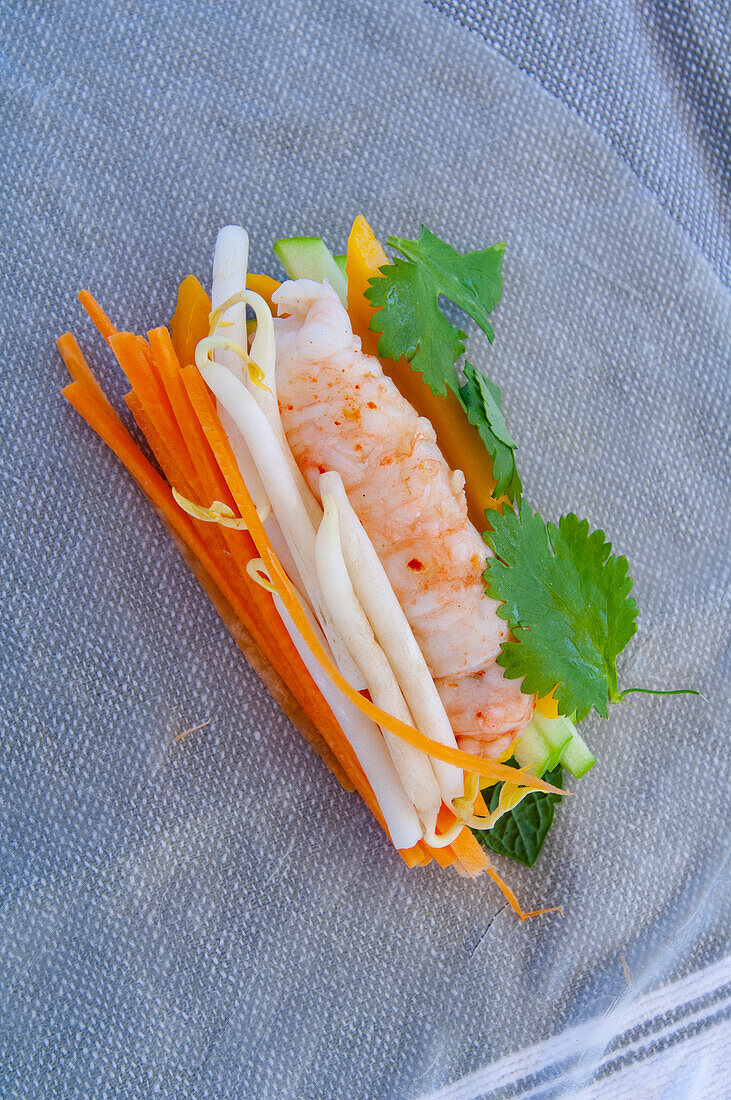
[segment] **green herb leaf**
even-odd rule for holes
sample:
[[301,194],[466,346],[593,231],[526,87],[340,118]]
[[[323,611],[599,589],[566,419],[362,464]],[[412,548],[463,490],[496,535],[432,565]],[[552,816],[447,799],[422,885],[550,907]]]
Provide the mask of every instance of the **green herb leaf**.
[[415,241],[390,236],[387,243],[407,257],[380,268],[381,274],[371,279],[366,296],[378,311],[370,321],[371,330],[382,333],[378,342],[378,352],[382,356],[396,360],[402,356],[424,375],[424,379],[436,395],[443,395],[449,385],[457,394],[459,383],[454,364],[464,350],[465,333],[448,322],[439,305],[439,296],[443,295],[470,315],[492,342],[495,335],[487,317],[502,297],[502,267],[504,243],[462,255],[423,226],[420,237]]
[[[473,830],[478,841],[499,854],[532,867],[539,855],[553,820],[555,805],[561,801],[561,796],[551,793],[532,791],[515,808],[502,816],[491,830]],[[562,768],[558,764],[554,770],[544,775],[545,780],[555,786],[562,787]],[[487,801],[490,813],[496,809],[503,784],[499,783],[490,790],[490,797]]]
[[450,324],[436,305],[436,292],[427,274],[417,265],[396,258],[393,264],[381,269],[389,275],[372,279],[365,295],[380,309],[371,322],[371,326],[383,330],[378,342],[378,352],[382,356],[396,360],[403,356],[410,362],[413,368],[422,372],[425,381],[436,394],[443,395],[448,385],[457,391],[458,381],[453,365],[463,352],[465,334]]
[[467,361],[465,371],[466,384],[460,388],[459,395],[469,421],[476,427],[492,460],[493,474],[496,481],[495,497],[506,494],[511,501],[519,500],[522,490],[522,485],[516,469],[515,454],[516,445],[506,426],[501,409],[501,397],[499,387],[488,380]]
[[510,679],[523,678],[523,692],[547,695],[557,683],[556,695],[560,713],[582,720],[593,706],[604,718],[608,713],[608,702],[620,702],[617,684],[616,658],[636,632],[637,605],[630,594],[633,584],[625,557],[614,556],[603,531],[589,531],[589,523],[571,514],[561,517],[558,525],[548,524],[523,501],[517,512],[507,506],[502,513],[490,512],[489,519],[492,529],[483,535],[497,557],[489,561],[484,575],[488,594],[503,604],[497,613],[510,623],[515,641],[505,642],[497,660]]

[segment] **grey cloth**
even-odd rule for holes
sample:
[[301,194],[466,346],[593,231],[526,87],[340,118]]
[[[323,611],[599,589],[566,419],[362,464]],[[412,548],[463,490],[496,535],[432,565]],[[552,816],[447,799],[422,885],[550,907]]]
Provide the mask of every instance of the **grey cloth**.
[[607,3],[602,0],[521,0],[497,0],[489,4],[467,0],[428,0],[433,6],[478,35],[572,109],[606,139],[693,238],[728,284],[731,272],[731,6],[726,0],[716,3],[690,3],[686,0],[653,0]]
[[[617,1000],[718,962],[728,949],[726,930],[727,632],[729,295],[686,233],[603,140],[467,28],[423,2],[197,4],[171,1],[163,5],[21,4],[3,8],[4,249],[2,510],[4,667],[0,855],[0,1092],[11,1097],[417,1097],[607,1010]],[[435,868],[407,871],[358,800],[344,793],[263,691],[127,474],[59,396],[65,378],[52,339],[71,326],[116,400],[126,387],[73,297],[82,285],[93,291],[120,326],[142,331],[169,318],[178,280],[190,270],[209,283],[212,245],[220,225],[237,220],[251,232],[253,268],[278,274],[269,245],[282,234],[319,233],[338,251],[357,212],[364,212],[379,235],[415,235],[422,221],[462,250],[506,239],[505,292],[492,349],[471,331],[470,355],[500,385],[529,500],[549,517],[574,509],[605,529],[630,562],[640,609],[640,632],[621,662],[621,685],[697,686],[706,700],[636,698],[584,727],[600,762],[561,806],[545,851],[533,871],[499,863],[525,907],[561,904],[565,911],[521,926],[490,881],[469,882]],[[553,1093],[590,1079],[599,1061],[588,1058],[554,1071]],[[211,723],[178,743],[174,735],[206,719]]]

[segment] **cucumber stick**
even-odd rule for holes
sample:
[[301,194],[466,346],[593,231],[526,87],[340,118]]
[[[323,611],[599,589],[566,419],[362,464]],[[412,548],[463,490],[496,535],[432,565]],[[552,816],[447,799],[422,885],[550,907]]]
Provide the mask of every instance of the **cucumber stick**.
[[563,752],[561,759],[561,763],[574,777],[579,778],[586,774],[597,761],[575,727],[571,740]]
[[537,710],[517,739],[514,749],[514,755],[520,767],[527,767],[530,772],[539,777],[546,771],[550,771],[555,768],[573,737],[574,727],[570,720],[563,718],[553,720],[544,718]]
[[559,762],[576,778],[581,778],[595,764],[596,760],[570,718],[562,716],[550,720],[538,712],[534,712],[530,725],[540,732],[550,747],[552,754],[545,770],[549,770]]
[[592,767],[596,760],[571,720],[562,716],[551,720],[535,711],[531,720],[516,740],[513,753],[519,765],[539,777],[560,763],[576,778],[580,778]]
[[544,738],[549,748],[550,752],[546,766],[547,771],[552,770],[563,758],[563,754],[572,739],[576,728],[569,718],[561,716],[554,719],[545,718],[540,712],[535,711],[530,723]]
[[551,751],[544,737],[534,725],[532,719],[518,737],[514,746],[513,755],[521,768],[526,768],[534,775],[540,778],[547,768],[547,764]]
[[342,301],[346,305],[347,282],[343,271],[321,238],[313,237],[292,237],[278,240],[273,247],[273,251],[281,263],[290,279],[306,278],[321,282],[327,279]]

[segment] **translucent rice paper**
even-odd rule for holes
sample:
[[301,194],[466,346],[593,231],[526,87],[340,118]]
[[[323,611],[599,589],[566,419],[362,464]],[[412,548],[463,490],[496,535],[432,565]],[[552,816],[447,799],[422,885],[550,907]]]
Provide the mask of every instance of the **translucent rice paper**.
[[[1,540],[11,564],[2,611],[5,664],[1,869],[5,878],[0,1006],[5,1047],[0,1071],[7,1095],[244,1096],[413,1098],[605,1012],[620,996],[630,999],[717,962],[727,948],[719,878],[726,839],[727,713],[722,655],[728,527],[724,508],[729,299],[704,260],[602,142],[483,43],[421,3],[246,5],[172,3],[160,6],[67,5],[17,8],[7,33],[4,246],[12,275],[6,290]],[[470,332],[470,357],[500,384],[528,498],[549,518],[571,509],[603,527],[631,564],[640,610],[640,633],[621,662],[621,685],[696,686],[708,699],[632,700],[582,727],[600,762],[559,809],[545,852],[533,870],[499,863],[525,907],[562,904],[566,912],[521,926],[489,880],[470,882],[436,869],[407,871],[356,798],[343,792],[260,687],[134,484],[58,395],[64,376],[52,339],[72,326],[114,395],[124,384],[73,298],[79,286],[91,288],[120,326],[142,331],[171,317],[177,281],[191,270],[209,283],[212,247],[220,225],[239,221],[250,230],[252,269],[278,275],[270,244],[283,234],[320,234],[339,252],[359,211],[380,234],[417,235],[421,221],[463,250],[506,240],[505,298],[494,318],[495,345]],[[586,1079],[612,1034],[609,1026],[579,1066],[564,1070],[564,1082]],[[175,744],[174,735],[210,718],[208,726]]]

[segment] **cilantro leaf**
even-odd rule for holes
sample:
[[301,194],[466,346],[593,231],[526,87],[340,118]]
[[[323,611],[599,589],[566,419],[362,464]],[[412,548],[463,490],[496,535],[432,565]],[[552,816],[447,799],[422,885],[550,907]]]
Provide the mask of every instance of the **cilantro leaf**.
[[502,295],[502,279],[501,272],[505,244],[501,243],[485,249],[461,255],[451,246],[422,226],[421,234],[416,241],[395,237],[388,237],[388,244],[430,274],[433,283],[438,287],[438,291],[469,314],[492,343],[494,332],[486,316],[495,309]]
[[464,351],[465,333],[447,321],[439,305],[439,295],[446,297],[472,317],[491,341],[495,335],[487,317],[502,297],[502,267],[504,243],[462,255],[423,226],[417,241],[390,237],[387,242],[405,257],[381,268],[381,273],[370,280],[366,295],[377,311],[371,319],[370,329],[381,333],[378,343],[378,354],[395,360],[403,357],[422,373],[425,381],[436,395],[443,395],[449,385],[457,394],[460,383],[453,365]]
[[452,365],[464,351],[465,333],[450,324],[436,304],[436,293],[428,276],[418,265],[396,258],[393,264],[381,269],[389,276],[372,278],[366,295],[379,310],[372,320],[371,329],[377,319],[378,328],[384,329],[378,341],[379,355],[396,360],[403,356],[416,369],[423,373],[424,380],[436,394],[444,394],[447,384],[457,391],[458,379]]
[[524,678],[523,691],[545,695],[558,683],[556,694],[560,713],[583,719],[593,706],[602,717],[608,717],[608,702],[618,702],[616,658],[636,632],[637,605],[630,594],[633,584],[625,557],[614,556],[603,530],[589,532],[588,522],[571,514],[561,517],[558,525],[548,524],[523,501],[517,512],[507,506],[502,513],[491,512],[489,518],[492,529],[483,536],[497,556],[489,561],[484,575],[488,594],[502,603],[497,614],[510,622],[515,641],[505,642],[497,660],[510,679]]
[[[561,801],[561,796],[552,793],[532,791],[518,805],[501,817],[491,830],[473,830],[478,842],[501,855],[532,867],[538,858],[553,820],[555,805]],[[491,789],[487,802],[489,813],[496,809],[503,784],[499,783]],[[562,787],[562,768],[558,764],[555,769],[542,777],[554,786]]]
[[459,396],[470,423],[476,427],[492,461],[493,473],[496,483],[494,494],[497,498],[505,493],[512,502],[519,499],[522,492],[522,485],[515,465],[515,453],[516,445],[507,428],[501,410],[500,388],[488,380],[467,361],[464,369],[466,384],[459,389]]

